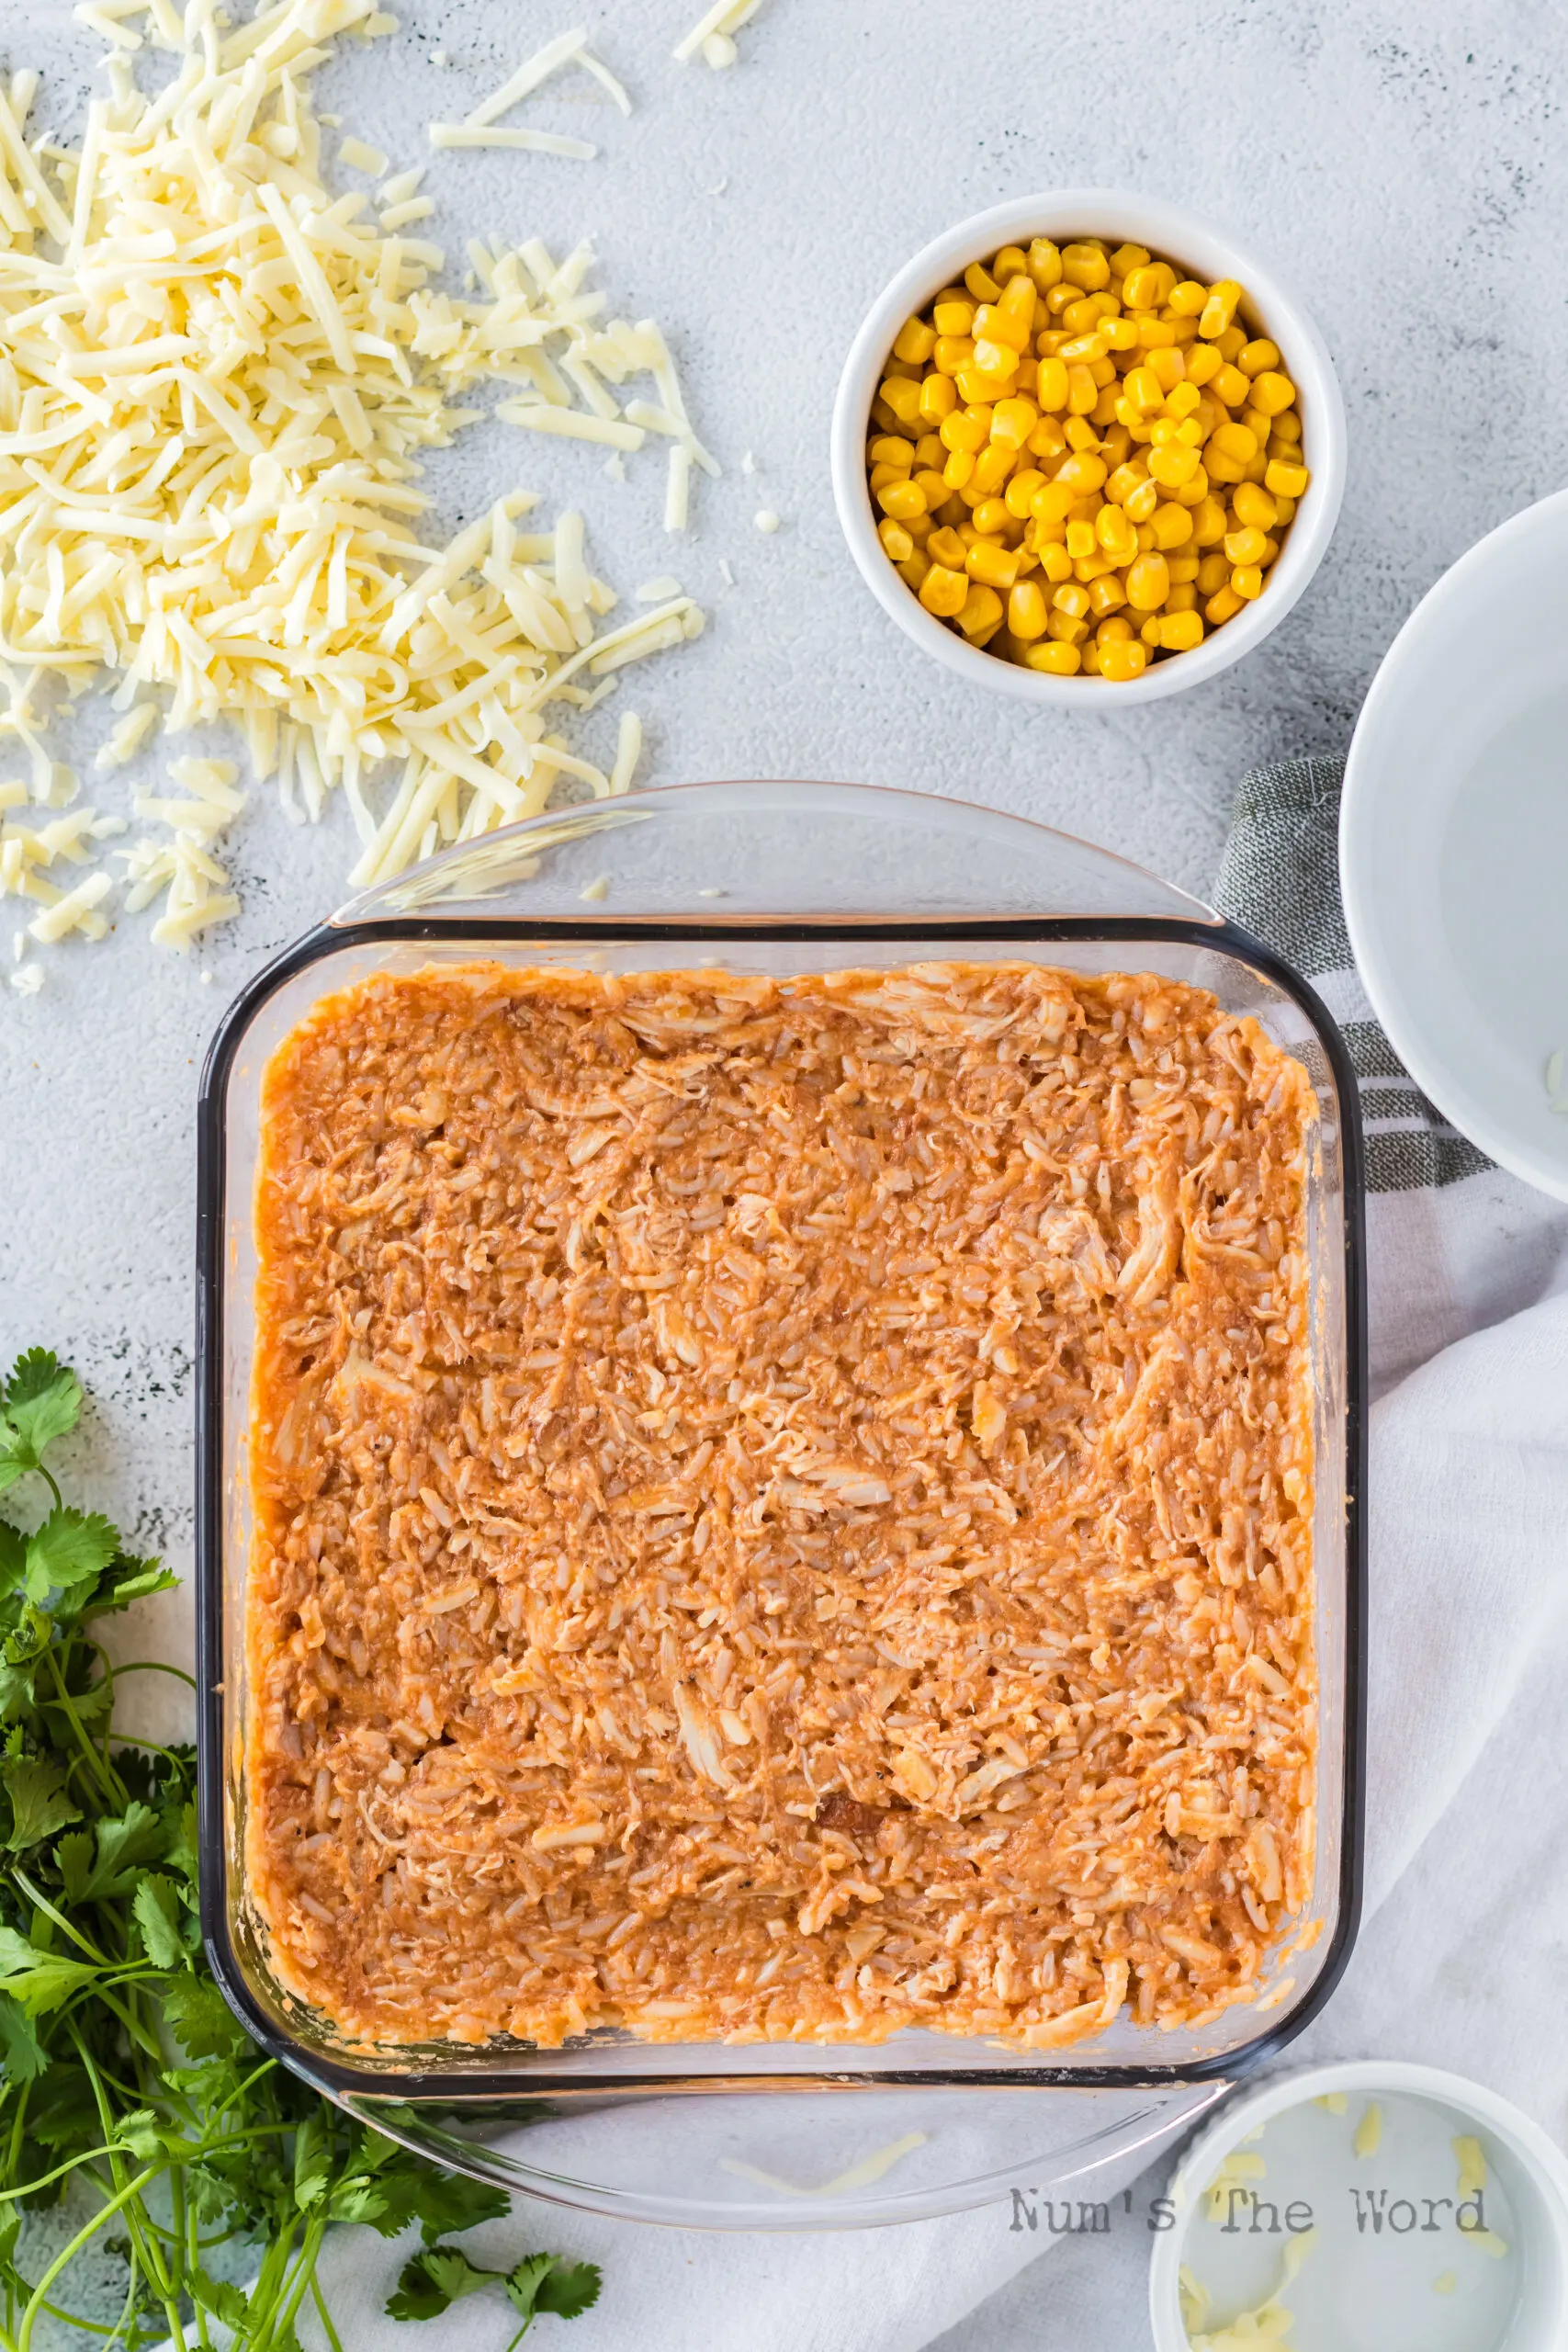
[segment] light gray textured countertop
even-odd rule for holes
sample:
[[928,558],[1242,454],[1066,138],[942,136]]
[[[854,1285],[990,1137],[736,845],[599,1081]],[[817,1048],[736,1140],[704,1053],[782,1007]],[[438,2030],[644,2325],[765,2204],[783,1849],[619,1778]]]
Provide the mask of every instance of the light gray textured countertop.
[[[1568,23],[1554,0],[1506,0],[1485,11],[1362,0],[1191,0],[1184,8],[1038,9],[991,0],[766,0],[729,74],[669,61],[698,0],[402,0],[399,39],[330,67],[318,99],[402,163],[427,162],[448,249],[477,231],[540,234],[559,249],[592,232],[615,309],[663,321],[677,349],[697,426],[727,471],[695,489],[691,538],[664,537],[660,454],[630,459],[625,485],[604,479],[600,454],[514,434],[503,441],[510,479],[586,510],[594,561],[621,587],[673,569],[711,615],[702,641],[633,673],[619,697],[649,718],[649,780],[793,775],[910,786],[997,803],[1095,838],[1201,892],[1212,876],[1235,780],[1266,757],[1342,748],[1374,667],[1412,604],[1475,537],[1565,478],[1562,89],[1568,85]],[[1091,182],[1152,190],[1227,224],[1295,287],[1317,318],[1340,371],[1351,433],[1348,492],[1336,540],[1304,599],[1261,650],[1205,688],[1142,711],[1038,715],[942,675],[891,628],[853,571],[835,523],[826,466],[827,424],[840,359],[872,295],[914,247],[963,214],[1028,189]],[[344,808],[318,831],[291,831],[263,791],[235,840],[243,915],[186,959],[156,952],[134,918],[103,948],[56,950],[39,999],[0,991],[0,1344],[69,1348],[95,1397],[80,1461],[101,1500],[185,1568],[191,1552],[193,1109],[202,1052],[223,1004],[265,960],[341,900],[353,845]],[[571,13],[636,96],[629,122],[577,78],[532,102],[527,119],[596,139],[599,161],[427,154],[424,122],[471,106]],[[0,63],[44,68],[43,119],[73,128],[100,45],[58,0],[0,0]],[[1024,2282],[948,2338],[946,2352],[997,2352],[1038,2339]],[[455,526],[494,491],[494,438],[476,456],[432,466]],[[1089,2294],[1075,2352],[1144,2342],[1141,2306]],[[189,1613],[169,1602],[157,1636],[181,1648]],[[586,744],[609,751],[614,707],[589,722]],[[0,975],[18,912],[0,908]],[[776,537],[752,527],[761,505],[785,518]]]

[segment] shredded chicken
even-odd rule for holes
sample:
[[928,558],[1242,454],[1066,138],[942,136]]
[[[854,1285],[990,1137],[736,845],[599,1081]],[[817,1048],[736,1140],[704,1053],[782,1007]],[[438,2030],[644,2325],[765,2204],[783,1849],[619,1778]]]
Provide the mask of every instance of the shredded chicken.
[[1262,1991],[1264,1963],[1304,1904],[1313,1871],[1312,1470],[1303,1170],[1314,1101],[1304,1073],[1258,1029],[1201,991],[1150,976],[1087,979],[1031,965],[940,965],[777,980],[709,971],[615,977],[477,965],[376,978],[323,1001],[276,1054],[264,1089],[247,1742],[249,1886],[281,1981],[353,2038],[384,2044],[517,2037],[546,2047],[603,2027],[662,2040],[873,2040],[920,2026],[1051,2050],[1114,2020],[1191,2027]]

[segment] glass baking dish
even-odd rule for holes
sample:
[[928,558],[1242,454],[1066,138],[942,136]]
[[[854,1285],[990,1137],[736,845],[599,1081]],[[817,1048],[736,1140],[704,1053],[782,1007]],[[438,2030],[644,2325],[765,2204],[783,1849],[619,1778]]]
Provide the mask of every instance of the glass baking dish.
[[[917,2218],[1081,2177],[1115,2156],[1164,2142],[1303,2028],[1339,1979],[1356,1930],[1360,1870],[1363,1723],[1365,1364],[1361,1165],[1355,1085],[1332,1021],[1312,992],[1269,951],[1187,895],[1106,852],[1014,817],[953,801],[858,786],[728,783],[680,786],[568,808],[452,850],[355,901],[289,950],[242,993],[213,1039],[198,1106],[198,1543],[202,1926],[217,1978],[256,2041],[327,2094],[439,2161],[547,2197],[628,2217],[741,2229],[844,2226]],[[1028,957],[1081,972],[1151,969],[1212,990],[1228,1010],[1252,1014],[1306,1066],[1318,1102],[1307,1182],[1317,1460],[1314,1561],[1319,1691],[1318,1855],[1310,1907],[1249,2007],[1235,2007],[1205,2029],[1158,2032],[1127,2021],[1042,2061],[989,2041],[908,2030],[877,2046],[650,2044],[603,2030],[558,2049],[355,2046],[275,1983],[243,1881],[244,1618],[249,1539],[246,1447],[254,1337],[254,1195],[261,1078],[271,1053],[320,998],[367,975],[473,958],[633,971],[716,964],[739,972],[784,974],[923,960],[936,954],[976,960]]]

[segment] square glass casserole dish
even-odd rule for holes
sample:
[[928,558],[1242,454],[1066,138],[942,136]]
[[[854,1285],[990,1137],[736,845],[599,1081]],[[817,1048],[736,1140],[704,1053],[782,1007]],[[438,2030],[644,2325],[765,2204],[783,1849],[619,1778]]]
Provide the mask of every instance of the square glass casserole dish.
[[[202,1926],[218,1981],[255,2039],[321,2090],[440,2161],[553,2198],[628,2216],[745,2229],[851,2225],[927,2215],[1080,2175],[1117,2154],[1166,2139],[1303,2029],[1326,1999],[1348,1959],[1359,1904],[1362,1804],[1365,1373],[1361,1169],[1355,1084],[1333,1023],[1310,989],[1269,951],[1181,892],[1103,851],[1023,820],[953,801],[857,786],[761,783],[684,786],[568,809],[457,847],[354,902],[260,974],[227,1013],[209,1051],[198,1109],[198,1539]],[[244,1879],[245,1592],[251,1545],[247,1449],[254,1350],[255,1201],[263,1075],[272,1053],[321,999],[359,979],[475,959],[637,973],[700,966],[775,976],[942,959],[1032,961],[1077,972],[1150,971],[1210,990],[1228,1012],[1251,1015],[1306,1069],[1314,1097],[1306,1181],[1315,1503],[1313,1534],[1317,1682],[1317,1840],[1312,1897],[1247,2006],[1231,2007],[1206,2027],[1156,2031],[1122,2018],[1095,2038],[1047,2054],[910,2029],[879,2044],[648,2042],[602,2030],[558,2048],[356,2045],[280,1986]],[[783,2099],[781,2091],[857,2094]]]

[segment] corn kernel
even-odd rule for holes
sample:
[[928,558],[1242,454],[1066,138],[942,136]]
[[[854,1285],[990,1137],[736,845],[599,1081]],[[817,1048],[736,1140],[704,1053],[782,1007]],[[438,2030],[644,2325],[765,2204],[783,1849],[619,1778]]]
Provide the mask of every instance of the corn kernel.
[[966,410],[954,411],[942,420],[938,429],[942,443],[951,451],[964,451],[975,455],[986,446],[989,436],[991,412],[982,407],[972,413]]
[[940,562],[933,562],[919,590],[919,601],[931,614],[943,618],[955,617],[962,611],[969,592],[970,583],[964,571]]
[[1160,383],[1163,393],[1169,394],[1185,378],[1185,361],[1182,353],[1173,345],[1162,345],[1149,351],[1146,364]]
[[1161,624],[1160,640],[1162,648],[1168,651],[1182,651],[1193,650],[1203,641],[1205,631],[1203,620],[1196,610],[1183,610],[1174,613],[1168,612]]
[[[1093,409],[1087,413],[1088,421],[1102,435],[1111,429],[1117,422],[1117,413],[1121,395],[1112,372],[1112,381],[1100,385],[1099,397]],[[1094,365],[1111,365],[1109,361]]]
[[909,557],[898,563],[896,568],[908,585],[918,595],[931,568],[929,559],[918,546],[912,551]]
[[1139,556],[1129,569],[1126,580],[1126,591],[1129,603],[1135,611],[1154,612],[1164,604],[1169,589],[1168,570],[1163,554],[1152,551]]
[[1093,334],[1100,323],[1102,315],[1098,303],[1092,296],[1081,296],[1063,309],[1059,314],[1060,326],[1073,340]]
[[1046,414],[1033,430],[1026,446],[1031,454],[1043,459],[1050,459],[1061,456],[1067,446],[1064,429],[1055,417]]
[[1228,579],[1224,587],[1216,589],[1203,608],[1203,616],[1212,629],[1223,628],[1225,622],[1233,620],[1242,609],[1245,600],[1236,594]]
[[1276,526],[1281,530],[1288,527],[1293,519],[1297,503],[1295,499],[1287,495],[1275,493],[1276,515]]
[[1112,571],[1115,568],[1111,560],[1098,549],[1092,556],[1074,560],[1074,576],[1081,583],[1087,586],[1098,579]]
[[1272,421],[1263,410],[1248,405],[1241,410],[1236,420],[1252,432],[1260,448],[1265,447],[1269,436]]
[[946,451],[936,430],[927,430],[914,444],[915,469],[940,469],[945,458]]
[[1047,580],[1055,584],[1067,581],[1073,574],[1073,560],[1064,544],[1046,542],[1039,549],[1041,568]]
[[1049,290],[1044,299],[1047,317],[1058,320],[1066,309],[1081,298],[1081,290],[1075,285],[1063,281]]
[[976,370],[998,379],[1010,381],[1016,374],[1021,364],[1020,356],[1012,347],[988,338],[977,337],[975,342],[973,357],[969,365]]
[[1180,422],[1196,415],[1201,416],[1202,410],[1202,395],[1198,387],[1190,382],[1183,381],[1176,384],[1168,394],[1164,406],[1164,413],[1168,417]]
[[919,387],[908,379],[889,377],[879,387],[880,397],[902,424],[907,426],[914,423],[919,413]]
[[1095,241],[1080,241],[1066,244],[1061,250],[1063,275],[1066,282],[1089,291],[1107,286],[1111,274],[1109,259],[1101,244]]
[[1100,621],[1095,632],[1096,639],[1101,648],[1112,642],[1131,640],[1134,635],[1133,624],[1124,612],[1119,612]]
[[982,539],[967,550],[965,568],[971,579],[994,588],[1010,589],[1018,578],[1019,560],[1018,555],[994,540]]
[[912,555],[915,543],[908,530],[900,524],[891,518],[886,518],[878,526],[878,536],[886,553],[895,563],[902,562]]
[[932,312],[934,329],[938,338],[967,338],[971,335],[976,311],[976,305],[966,298],[957,297],[946,298],[939,297]]
[[1228,584],[1231,566],[1222,551],[1215,549],[1201,557],[1195,577],[1201,594],[1206,597],[1211,596]]
[[1074,333],[1060,347],[1058,356],[1068,364],[1077,362],[1089,365],[1104,356],[1110,347],[1102,333],[1097,329],[1089,332]]
[[1225,364],[1218,351],[1211,345],[1201,344],[1186,353],[1187,380],[1201,386],[1210,385]]
[[1096,616],[1102,617],[1113,613],[1126,603],[1125,592],[1114,571],[1109,571],[1090,582],[1089,589],[1090,610]]
[[1220,280],[1210,287],[1208,299],[1200,316],[1200,333],[1205,339],[1215,340],[1231,328],[1236,308],[1242,297],[1242,288],[1234,280]]
[[1112,276],[1125,280],[1131,272],[1148,264],[1153,259],[1149,250],[1134,243],[1127,243],[1113,250],[1109,257]]
[[1156,349],[1174,347],[1178,336],[1174,324],[1151,312],[1135,313],[1135,323],[1140,343],[1145,352],[1151,354]]
[[1191,279],[1183,279],[1173,285],[1167,299],[1167,307],[1181,316],[1195,319],[1200,316],[1208,300],[1208,290],[1201,282]]
[[1013,374],[998,376],[971,363],[958,368],[953,379],[961,398],[969,405],[990,405],[1011,395],[1016,388]]
[[1102,320],[1100,333],[1103,335],[1108,350],[1133,352],[1137,346],[1138,337],[1135,321],[1119,315]]
[[1180,554],[1168,553],[1168,568],[1174,590],[1178,586],[1196,583],[1201,559],[1187,546]]
[[1264,478],[1265,487],[1278,497],[1297,499],[1304,493],[1310,483],[1310,471],[1305,466],[1275,458],[1268,463]]
[[972,641],[987,637],[1002,625],[1004,607],[1000,597],[990,585],[971,581],[963,607],[957,616],[960,628]]
[[1098,547],[1095,523],[1080,519],[1069,522],[1066,527],[1066,545],[1068,555],[1077,560],[1092,557]]
[[874,464],[889,466],[905,473],[911,471],[916,460],[916,447],[909,439],[896,435],[878,435],[868,444],[868,458]]
[[1272,367],[1257,375],[1253,379],[1251,389],[1252,405],[1271,417],[1293,407],[1296,397],[1295,387],[1289,378]]
[[1268,570],[1277,559],[1280,552],[1280,540],[1270,536],[1265,537],[1262,550],[1258,559],[1260,568]]
[[1095,407],[1098,401],[1100,388],[1089,367],[1081,362],[1068,365],[1068,409],[1075,413],[1087,413]]
[[958,448],[950,453],[942,469],[944,481],[951,491],[957,492],[965,488],[972,480],[976,461],[975,452]]
[[1069,386],[1066,364],[1057,356],[1042,358],[1038,364],[1036,378],[1037,399],[1042,411],[1059,412],[1066,409],[1069,394]]
[[1151,520],[1155,537],[1155,548],[1162,551],[1186,545],[1192,537],[1191,513],[1172,502],[1157,506]]
[[1200,547],[1217,547],[1223,539],[1228,526],[1224,507],[1219,499],[1211,494],[1206,496],[1193,513],[1193,542]]
[[1166,615],[1186,612],[1194,609],[1197,604],[1197,591],[1191,582],[1173,583],[1165,603],[1164,611]]
[[1122,507],[1107,503],[1096,518],[1094,528],[1100,548],[1113,563],[1126,563],[1134,560],[1137,551],[1135,528]]
[[998,537],[1005,533],[1013,519],[1001,497],[992,495],[982,500],[973,512],[973,526],[978,534],[987,537]]
[[1158,311],[1168,301],[1176,282],[1176,273],[1168,263],[1148,263],[1134,271],[1124,280],[1123,300],[1129,311]]
[[872,467],[869,477],[869,487],[874,498],[886,485],[909,479],[904,469],[886,464]]
[[932,373],[923,380],[920,390],[919,413],[920,420],[933,427],[938,427],[945,417],[953,413],[958,403],[956,388],[950,377],[941,373]]
[[1209,493],[1209,479],[1205,468],[1200,463],[1187,481],[1174,487],[1170,494],[1177,503],[1188,508],[1195,509],[1201,505]]
[[1007,447],[1016,452],[1022,447],[1040,418],[1040,412],[1033,401],[1021,395],[997,402],[992,418],[991,438],[994,443]]
[[1123,511],[1134,525],[1142,526],[1148,524],[1160,502],[1160,485],[1150,476],[1143,480],[1123,502]]
[[961,370],[971,364],[974,352],[973,340],[967,337],[939,337],[933,351],[933,366],[938,371],[955,379]]
[[1190,447],[1177,443],[1154,448],[1148,460],[1150,476],[1163,488],[1174,489],[1190,479],[1197,470],[1201,462],[1198,453]]
[[1076,497],[1083,497],[1100,492],[1107,478],[1107,469],[1101,458],[1091,451],[1077,451],[1063,461],[1055,476],[1057,483],[1071,488]]
[[1271,442],[1294,445],[1301,444],[1303,429],[1299,413],[1293,407],[1275,416],[1271,424]]
[[1027,642],[1040,638],[1044,634],[1048,616],[1048,608],[1043,592],[1036,581],[1025,580],[1013,586],[1008,599],[1007,616],[1008,628],[1013,636]]
[[1058,641],[1079,646],[1089,632],[1087,620],[1077,619],[1060,610],[1053,610],[1047,621],[1047,635]]
[[1244,327],[1233,323],[1218,336],[1213,339],[1224,360],[1234,364],[1249,338]]
[[1086,678],[1099,676],[1100,673],[1101,650],[1096,638],[1089,637],[1078,650],[1081,661],[1081,673]]
[[936,329],[916,315],[908,319],[895,340],[893,350],[897,358],[908,364],[921,365],[930,358],[936,341]]
[[1027,267],[1038,292],[1043,296],[1061,282],[1062,267],[1060,253],[1053,242],[1043,238],[1035,238],[1028,248]]
[[923,469],[917,471],[911,480],[924,493],[929,512],[943,503],[951,490],[942,472],[932,469]]
[[929,503],[925,492],[911,481],[902,480],[886,484],[875,492],[876,500],[886,516],[897,521],[906,521],[914,516],[923,515],[928,510]]
[[976,302],[995,303],[1003,290],[983,264],[976,262],[967,267],[964,275],[964,284]]
[[1025,523],[1031,518],[1032,499],[1038,491],[1045,486],[1045,477],[1036,469],[1023,469],[1013,473],[1007,481],[1004,493],[1006,511],[1010,520]]
[[1065,523],[1077,495],[1067,485],[1052,481],[1036,492],[1031,503],[1031,513],[1036,523]]
[[1021,248],[1016,245],[1008,245],[999,250],[990,265],[992,276],[1004,289],[1011,279],[1027,267],[1027,256]]
[[1266,531],[1272,527],[1277,518],[1277,503],[1265,489],[1247,481],[1236,486],[1232,503],[1239,524]]
[[960,571],[964,568],[966,548],[957,530],[947,525],[933,532],[927,543],[927,551],[933,561],[952,570]]
[[1000,489],[1013,468],[1017,452],[1004,446],[991,442],[977,454],[972,484],[984,497]]
[[1210,379],[1206,388],[1213,398],[1224,402],[1226,407],[1234,409],[1244,405],[1249,399],[1252,388],[1250,380],[1237,368],[1223,362],[1216,373]]
[[1050,641],[1028,646],[1023,657],[1025,665],[1048,675],[1069,676],[1077,673],[1080,667],[1081,656],[1076,645],[1057,641]]
[[1089,451],[1098,455],[1100,447],[1100,438],[1090,417],[1076,414],[1068,416],[1064,431],[1064,439],[1070,451]]
[[1224,542],[1224,552],[1233,566],[1252,566],[1258,563],[1266,545],[1266,535],[1261,529],[1248,526],[1228,533]]
[[1237,356],[1236,363],[1248,377],[1256,377],[1267,371],[1280,368],[1280,354],[1277,345],[1268,337],[1259,337],[1247,343]]
[[1076,582],[1065,582],[1055,589],[1052,600],[1053,608],[1075,620],[1080,619],[1089,611],[1089,597],[1085,588]]
[[1144,364],[1129,371],[1124,380],[1124,395],[1144,414],[1154,414],[1163,406],[1165,389],[1151,366]]
[[1263,592],[1263,576],[1261,569],[1255,565],[1235,567],[1232,572],[1230,584],[1235,594],[1245,601],[1253,601]]
[[1144,645],[1135,639],[1113,639],[1101,650],[1100,667],[1102,677],[1112,683],[1127,683],[1142,674],[1147,664],[1147,652]]

